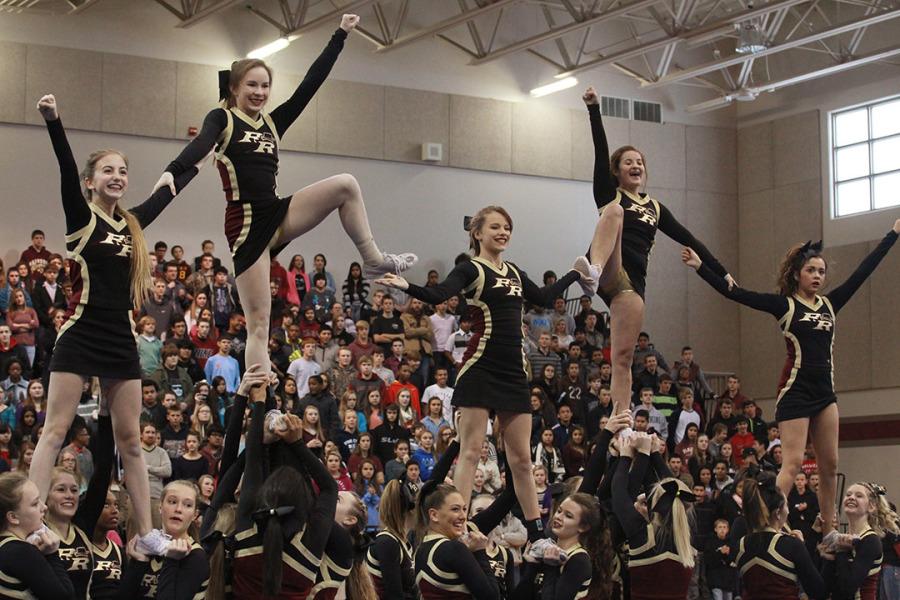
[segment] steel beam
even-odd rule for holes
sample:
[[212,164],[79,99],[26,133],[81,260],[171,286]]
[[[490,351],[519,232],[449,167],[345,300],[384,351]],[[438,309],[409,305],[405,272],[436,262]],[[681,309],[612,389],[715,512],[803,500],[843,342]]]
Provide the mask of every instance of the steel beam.
[[194,13],[187,18],[181,21],[177,26],[179,28],[188,28],[206,19],[219,11],[230,8],[242,0],[220,0],[219,2],[207,6]]
[[636,57],[665,47],[672,43],[690,43],[701,38],[709,40],[711,36],[720,37],[726,29],[730,32],[730,28],[734,23],[806,2],[809,0],[783,0],[772,4],[735,14],[696,29],[685,31],[679,34],[674,38],[667,36],[663,38],[592,60],[581,64],[563,74],[567,76],[596,67],[601,66]]
[[591,18],[556,28],[544,33],[533,36],[494,51],[481,58],[471,61],[471,65],[478,65],[495,60],[504,56],[524,50],[544,42],[554,40],[570,33],[620,17],[628,13],[648,8],[661,2],[663,0],[638,0],[640,1],[612,9]]
[[448,18],[422,30],[418,31],[397,39],[389,45],[377,48],[375,52],[385,52],[393,50],[427,38],[481,16],[495,11],[511,4],[523,1],[521,0],[496,0],[494,3]]
[[[766,92],[773,92],[785,87],[796,85],[849,70],[855,69],[878,61],[885,60],[900,55],[900,46],[895,46],[890,48],[881,50],[844,62],[780,80],[770,82],[766,84],[745,89],[746,93],[758,94]],[[690,113],[706,112],[727,106],[737,99],[732,93],[703,102],[689,106],[685,109]]]
[[756,59],[785,51],[789,49],[815,42],[844,33],[900,17],[900,7],[882,13],[840,25],[834,26],[813,34],[778,44],[756,53],[751,56],[739,55],[734,55],[724,59],[717,60],[669,74],[653,82],[641,85],[646,88],[652,88],[700,75],[743,63],[751,59]]
[[78,2],[70,0],[68,2],[72,8],[67,14],[76,14],[81,12],[87,9],[98,2],[100,0],[82,0]]
[[288,31],[284,31],[284,35],[300,35],[306,32],[317,28],[324,24],[329,23],[347,13],[355,13],[375,2],[375,0],[355,0],[348,4],[340,7],[333,11],[306,22]]

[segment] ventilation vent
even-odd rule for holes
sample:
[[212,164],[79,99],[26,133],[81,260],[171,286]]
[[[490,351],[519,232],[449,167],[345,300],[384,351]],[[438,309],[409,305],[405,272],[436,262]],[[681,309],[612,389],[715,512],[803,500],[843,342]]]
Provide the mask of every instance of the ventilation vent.
[[634,120],[644,121],[658,123],[662,123],[662,111],[661,104],[657,103],[633,100]]
[[626,119],[630,119],[630,106],[631,102],[629,99],[601,96],[601,114],[604,116]]

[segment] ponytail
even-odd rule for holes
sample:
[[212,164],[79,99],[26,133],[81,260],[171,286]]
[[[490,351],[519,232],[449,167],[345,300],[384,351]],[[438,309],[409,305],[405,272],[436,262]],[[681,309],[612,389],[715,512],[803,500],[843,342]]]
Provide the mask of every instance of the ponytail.
[[353,506],[350,516],[356,517],[356,523],[347,530],[353,542],[353,557],[351,569],[346,581],[346,597],[355,600],[379,600],[366,564],[366,554],[371,541],[364,533],[367,521],[367,508],[358,495],[353,493]]
[[237,504],[233,503],[226,503],[218,510],[213,528],[218,538],[210,553],[210,576],[206,596],[207,600],[225,600],[227,583],[230,576],[230,570],[227,565],[228,559],[226,555],[226,538],[234,533]]
[[130,288],[134,309],[139,310],[148,299],[151,285],[150,272],[151,267],[145,237],[139,221],[131,212],[117,205],[115,212],[126,221],[132,239],[132,251],[130,265]]
[[695,563],[695,552],[691,544],[691,536],[693,512],[684,504],[695,500],[693,493],[684,482],[676,478],[670,477],[662,480],[655,485],[650,500],[650,506],[653,513],[652,523],[657,541],[657,548],[661,549],[669,547],[668,542],[672,540],[679,561],[687,568],[693,568]]
[[283,570],[283,547],[284,543],[281,523],[277,514],[270,514],[265,522],[265,531],[263,537],[264,574],[263,591],[265,597],[276,597],[281,593]]
[[747,478],[742,481],[740,490],[743,511],[749,528],[752,532],[760,531],[770,526],[772,517],[786,505],[786,498],[777,486],[775,476],[767,473],[760,473],[759,479]]

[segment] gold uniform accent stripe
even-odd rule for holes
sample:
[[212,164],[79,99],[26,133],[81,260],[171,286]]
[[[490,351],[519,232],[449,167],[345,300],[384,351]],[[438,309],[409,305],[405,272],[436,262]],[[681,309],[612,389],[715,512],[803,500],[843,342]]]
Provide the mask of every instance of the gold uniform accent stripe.
[[789,560],[778,553],[776,549],[776,545],[781,536],[782,535],[778,534],[773,537],[768,547],[768,551],[771,556],[785,567],[789,569],[794,569],[795,566],[794,562]]
[[233,255],[237,252],[238,248],[245,242],[249,235],[252,223],[252,203],[247,203],[242,204],[243,213],[242,222],[243,224],[241,232],[236,240],[232,250]]
[[251,528],[240,532],[235,535],[235,540],[240,541],[249,538],[258,533],[258,529],[254,523]]
[[836,313],[830,300],[826,296],[820,297],[831,313],[832,324],[831,333],[831,344],[829,350],[829,357],[831,361],[832,367],[830,371],[832,389],[834,387],[834,369],[833,365],[834,349],[834,345],[836,334]]
[[[323,560],[327,568],[344,577],[348,576],[352,568],[346,568],[342,567],[336,563],[329,557],[326,554],[323,559]],[[328,572],[324,569],[323,570],[323,574]]]
[[792,386],[795,380],[802,363],[802,351],[799,341],[796,337],[790,330],[790,325],[793,319],[796,307],[793,298],[788,298],[788,311],[782,319],[783,335],[793,344],[795,351],[795,357],[789,378],[782,389],[779,393],[776,400],[776,405]]
[[220,135],[220,138],[218,142],[218,148],[216,152],[217,158],[225,152],[231,140],[234,129],[233,117],[230,110],[226,110],[226,127]]
[[254,119],[245,113],[235,106],[229,109],[232,113],[251,127],[255,130],[259,129],[266,123],[264,119]]
[[492,318],[488,305],[480,300],[480,298],[484,291],[485,279],[485,274],[481,261],[473,258],[472,263],[476,269],[478,274],[475,281],[466,289],[470,291],[474,291],[474,295],[472,299],[467,299],[467,302],[471,303],[482,310],[484,322],[484,331],[479,340],[475,353],[465,363],[458,374],[457,378],[461,377],[468,369],[475,365],[482,356],[492,333]]
[[[521,349],[522,365],[523,372],[524,374],[528,380],[528,366],[527,357],[525,353],[524,342]],[[510,264],[510,268],[515,274],[523,288],[524,290],[524,283],[521,274],[517,268],[511,265]],[[523,322],[525,312],[524,307],[524,303],[523,301],[522,312],[522,316]]]
[[26,591],[21,591],[9,588],[4,586],[0,586],[0,594],[4,597],[29,600],[36,597]]
[[269,113],[263,113],[262,116],[263,121],[267,124],[275,140],[276,144],[276,150],[280,147],[281,140],[276,127]]
[[[649,522],[646,526],[647,532],[647,541],[642,545],[636,548],[629,548],[629,555],[632,556],[640,555],[656,545],[655,537],[653,527]],[[631,560],[629,560],[629,564],[633,564]]]
[[656,564],[665,560],[672,560],[681,564],[681,559],[677,554],[670,552],[663,552],[663,553],[642,559],[638,559],[630,558],[628,562],[629,567],[635,567]]
[[747,562],[741,569],[741,575],[743,576],[748,570],[754,566],[759,566],[766,569],[795,583],[797,582],[797,578],[796,574],[792,573],[758,557],[756,557]]

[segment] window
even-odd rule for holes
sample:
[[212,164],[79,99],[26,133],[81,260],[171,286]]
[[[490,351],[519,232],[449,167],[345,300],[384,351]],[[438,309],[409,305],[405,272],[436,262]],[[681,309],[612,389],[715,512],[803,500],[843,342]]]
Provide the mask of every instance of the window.
[[894,98],[831,113],[832,151],[832,213],[834,217],[842,217],[900,205],[900,98]]

